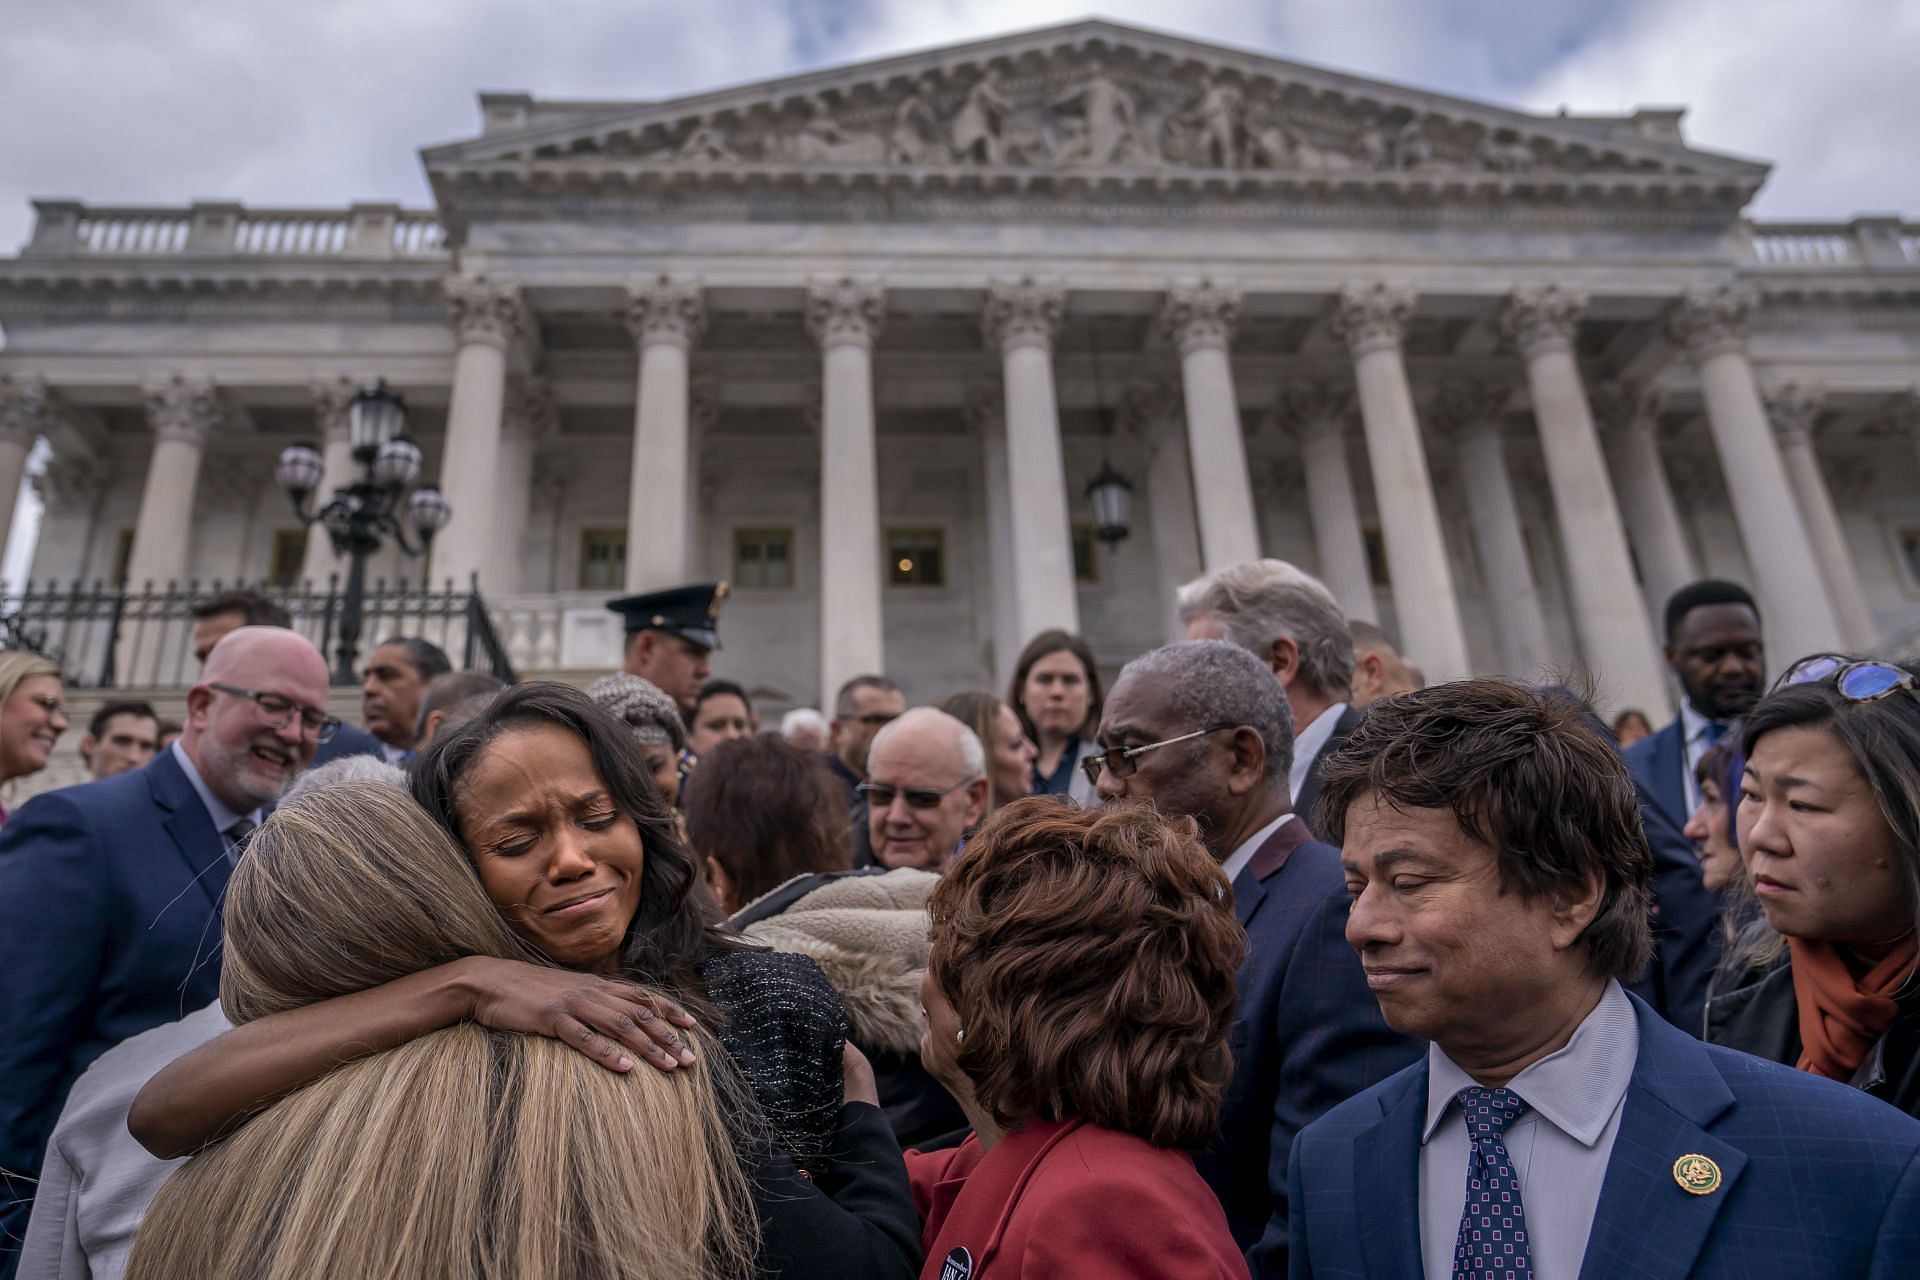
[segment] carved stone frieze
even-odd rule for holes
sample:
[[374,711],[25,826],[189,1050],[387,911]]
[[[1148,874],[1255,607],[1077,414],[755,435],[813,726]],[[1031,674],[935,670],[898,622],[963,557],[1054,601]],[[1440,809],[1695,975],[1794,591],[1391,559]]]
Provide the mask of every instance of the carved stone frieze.
[[143,393],[149,424],[161,441],[173,441],[203,447],[225,416],[218,392],[210,378],[176,375],[151,380],[144,384]]
[[62,414],[43,378],[35,376],[0,375],[0,441],[31,447],[37,437],[53,430],[59,424]]
[[823,348],[841,344],[852,344],[869,347],[877,340],[885,319],[885,292],[882,286],[849,278],[815,282],[808,288],[806,322],[809,332]]
[[1668,331],[1674,342],[1684,348],[1696,363],[1727,351],[1744,349],[1754,299],[1746,291],[1727,286],[1708,291],[1690,291],[1677,302],[1669,316]]
[[628,287],[627,324],[637,343],[643,346],[659,342],[672,342],[689,349],[698,345],[707,324],[703,289],[698,283],[661,276],[651,280],[635,282]]
[[1005,351],[1021,345],[1033,345],[1050,349],[1064,316],[1065,290],[1060,286],[1026,278],[1016,282],[996,282],[990,286],[982,318],[983,334],[991,346]]
[[1382,282],[1367,284],[1351,284],[1343,287],[1334,302],[1330,317],[1330,327],[1336,338],[1346,343],[1356,357],[1386,347],[1398,347],[1411,320],[1417,297],[1411,286]]
[[1579,291],[1552,284],[1516,288],[1501,311],[1499,325],[1502,339],[1526,359],[1553,348],[1570,349],[1586,306],[1586,296]]
[[485,343],[505,349],[511,347],[526,336],[528,325],[524,302],[517,288],[501,285],[482,277],[454,276],[444,284],[450,326],[460,344]]
[[1210,347],[1224,350],[1230,343],[1238,318],[1240,299],[1239,291],[1204,280],[1196,284],[1179,284],[1170,289],[1159,320],[1162,329],[1183,355],[1194,349]]
[[1810,443],[1824,405],[1824,393],[1819,387],[1793,383],[1783,383],[1767,387],[1763,392],[1763,402],[1771,424],[1783,444],[1801,445]]

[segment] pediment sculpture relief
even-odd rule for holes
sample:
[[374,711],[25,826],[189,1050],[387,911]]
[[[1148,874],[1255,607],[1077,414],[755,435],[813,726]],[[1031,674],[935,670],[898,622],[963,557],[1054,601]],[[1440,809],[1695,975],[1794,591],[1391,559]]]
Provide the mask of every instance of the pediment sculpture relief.
[[1319,101],[1274,82],[1218,74],[1196,90],[1171,90],[1166,83],[1094,63],[1066,76],[1033,75],[1016,85],[992,70],[964,80],[923,77],[886,102],[851,105],[835,92],[815,95],[776,115],[771,108],[668,126],[670,141],[641,147],[642,160],[799,165],[1144,168],[1341,173],[1417,171],[1525,174],[1537,168],[1569,171],[1650,167],[1647,162],[1574,151],[1552,138],[1399,108],[1379,109]]

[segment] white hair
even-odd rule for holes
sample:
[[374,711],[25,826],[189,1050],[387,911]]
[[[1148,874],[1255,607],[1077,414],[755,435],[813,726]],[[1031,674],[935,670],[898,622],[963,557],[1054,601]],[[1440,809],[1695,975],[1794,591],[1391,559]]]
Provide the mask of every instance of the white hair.
[[987,770],[985,750],[977,734],[961,720],[935,707],[923,706],[910,709],[881,728],[875,735],[869,747],[869,760],[880,754],[884,744],[899,733],[925,728],[944,732],[967,780],[985,776]]
[[791,739],[798,733],[809,731],[818,732],[824,739],[830,727],[827,719],[821,711],[808,707],[801,707],[789,711],[781,718],[779,732],[783,738]]
[[1213,618],[1223,637],[1265,661],[1274,639],[1291,638],[1300,653],[1300,674],[1308,686],[1324,696],[1343,699],[1351,692],[1354,662],[1353,642],[1344,612],[1326,585],[1287,561],[1263,559],[1222,568],[1186,584],[1177,592],[1177,607],[1181,623],[1189,625],[1201,617]]
[[298,776],[278,803],[284,805],[313,790],[339,782],[372,782],[387,785],[403,792],[408,790],[407,777],[402,769],[373,754],[360,753],[336,758],[326,763],[309,769]]

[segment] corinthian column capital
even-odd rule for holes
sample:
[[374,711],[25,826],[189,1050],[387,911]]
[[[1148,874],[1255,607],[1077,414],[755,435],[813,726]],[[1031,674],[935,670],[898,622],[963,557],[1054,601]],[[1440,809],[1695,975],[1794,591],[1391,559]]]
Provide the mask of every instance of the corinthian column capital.
[[143,395],[149,423],[161,442],[180,442],[203,448],[224,415],[216,388],[210,378],[175,376],[151,380],[143,385]]
[[808,331],[823,348],[846,344],[871,347],[880,334],[885,319],[885,289],[878,284],[842,278],[812,283],[808,291],[806,317]]
[[1499,325],[1502,338],[1526,359],[1552,349],[1570,349],[1587,301],[1582,292],[1550,284],[1542,286],[1525,286],[1514,289],[1501,313]]
[[627,323],[634,340],[643,347],[657,343],[670,343],[689,349],[699,343],[706,325],[704,290],[697,282],[677,280],[663,274],[653,279],[631,283],[628,287]]
[[1218,286],[1204,279],[1196,284],[1175,285],[1169,291],[1159,321],[1163,330],[1183,356],[1192,350],[1204,348],[1227,349],[1237,323],[1240,295],[1237,290]]
[[335,378],[315,378],[310,386],[314,407],[316,426],[323,440],[330,442],[346,442],[350,437],[350,417],[351,405],[358,388],[350,377],[343,375]]
[[506,349],[518,342],[527,333],[527,319],[524,302],[517,288],[500,285],[485,278],[456,276],[449,279],[443,285],[447,303],[449,322],[459,344],[482,343]]
[[1690,291],[1676,303],[1667,320],[1670,337],[1697,363],[1727,351],[1743,349],[1747,338],[1747,324],[1753,305],[1753,297],[1745,291],[1724,286],[1710,291]]
[[1039,283],[1030,277],[1014,283],[995,283],[989,287],[987,302],[982,317],[983,333],[988,343],[1004,351],[1028,345],[1050,349],[1064,316],[1064,289],[1056,285]]
[[1343,436],[1354,412],[1354,395],[1351,387],[1336,383],[1307,379],[1292,379],[1281,383],[1274,403],[1273,420],[1282,430],[1291,431],[1301,442]]
[[48,433],[58,424],[62,415],[44,379],[34,375],[0,375],[0,440],[31,446],[37,436]]
[[1467,438],[1489,431],[1497,432],[1499,419],[1512,397],[1511,389],[1499,383],[1450,378],[1441,384],[1432,401],[1428,422],[1437,432]]
[[1604,434],[1625,436],[1643,433],[1650,435],[1656,431],[1663,402],[1663,393],[1643,382],[1625,379],[1593,384],[1589,391],[1590,404],[1596,425]]
[[1784,383],[1768,387],[1763,393],[1763,402],[1773,429],[1784,445],[1809,444],[1824,404],[1824,393],[1819,387],[1793,383]]
[[1381,349],[1399,347],[1416,304],[1416,294],[1410,286],[1378,282],[1370,284],[1350,284],[1342,288],[1329,315],[1333,334],[1347,344],[1356,357]]

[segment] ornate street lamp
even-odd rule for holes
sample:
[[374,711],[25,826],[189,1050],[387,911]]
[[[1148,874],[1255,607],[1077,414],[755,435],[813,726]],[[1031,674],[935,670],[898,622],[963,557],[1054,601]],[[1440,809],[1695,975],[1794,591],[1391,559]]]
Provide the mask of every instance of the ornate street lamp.
[[298,518],[310,528],[316,523],[325,527],[336,554],[348,559],[349,569],[342,607],[333,684],[350,686],[359,682],[356,671],[365,589],[365,562],[390,538],[409,557],[423,556],[451,516],[450,506],[435,486],[415,487],[402,508],[402,497],[419,477],[422,458],[419,448],[402,434],[407,413],[403,400],[381,381],[356,393],[349,407],[349,440],[360,477],[337,489],[315,510],[309,504],[324,475],[324,458],[313,444],[301,441],[285,448],[275,468],[275,479],[288,492]]
[[1110,462],[1103,461],[1102,467],[1087,487],[1086,494],[1094,517],[1096,537],[1111,547],[1130,536],[1134,486],[1112,468]]

